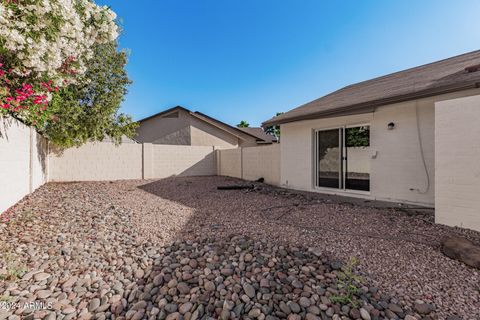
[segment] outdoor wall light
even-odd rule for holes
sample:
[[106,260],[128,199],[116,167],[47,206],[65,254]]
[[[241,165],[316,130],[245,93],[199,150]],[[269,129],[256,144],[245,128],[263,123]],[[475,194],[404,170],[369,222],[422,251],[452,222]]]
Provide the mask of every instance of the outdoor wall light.
[[395,123],[393,122],[389,122],[387,126],[388,130],[393,130],[395,127]]

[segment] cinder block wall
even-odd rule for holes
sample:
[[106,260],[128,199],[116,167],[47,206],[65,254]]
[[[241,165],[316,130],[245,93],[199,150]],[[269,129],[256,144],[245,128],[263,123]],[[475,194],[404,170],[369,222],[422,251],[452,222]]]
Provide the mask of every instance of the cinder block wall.
[[60,152],[53,150],[49,153],[49,181],[55,181],[59,182],[68,181],[92,181],[113,180],[142,179],[143,173],[142,145],[135,143],[123,143],[118,146],[111,142],[98,142],[94,143],[88,143],[77,148],[70,148]]
[[239,148],[235,149],[221,150],[217,150],[217,158],[219,171],[218,172],[219,175],[235,177],[247,180],[256,180],[262,177],[264,178],[266,183],[273,185],[280,185],[280,144],[271,144],[273,145]]
[[233,149],[217,150],[217,155],[218,175],[234,177],[238,178],[242,178],[242,148],[237,148]]
[[35,130],[12,118],[0,118],[0,177],[2,182],[0,186],[0,214],[40,186],[49,181],[59,182],[76,181],[94,181],[163,178],[173,176],[189,176],[216,175],[217,170],[215,146],[190,146],[143,144],[124,142],[118,146],[109,141],[89,143],[77,148],[72,148],[61,151],[48,147],[48,141],[38,134]]
[[8,118],[0,117],[0,177],[2,182],[0,184],[0,213],[6,210],[27,195],[46,182],[47,178],[47,142],[35,130],[12,118]]
[[152,178],[163,178],[173,176],[195,176],[216,175],[216,166],[214,148],[213,146],[182,146],[160,145],[153,145],[153,174]]
[[262,177],[264,178],[266,183],[274,185],[280,185],[280,144],[271,144],[273,145],[265,146],[249,147],[243,148],[242,160],[243,166],[243,179],[250,180],[256,180]]
[[469,97],[437,102],[435,106],[435,202],[436,213],[435,218],[437,223],[468,228],[480,231],[480,127],[478,123],[480,116],[480,96]]
[[110,142],[98,142],[96,143],[88,143],[78,148],[67,149],[62,153],[56,154],[50,151],[49,170],[49,181],[92,181],[163,178],[173,176],[191,176],[216,175],[216,166],[214,146],[195,146],[161,145],[146,143],[142,144],[132,143],[123,143],[117,146]]

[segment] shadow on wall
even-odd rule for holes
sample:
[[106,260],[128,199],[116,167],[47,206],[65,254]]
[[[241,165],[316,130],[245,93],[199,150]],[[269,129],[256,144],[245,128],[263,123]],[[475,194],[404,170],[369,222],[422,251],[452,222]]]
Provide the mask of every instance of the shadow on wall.
[[201,160],[195,163],[177,175],[181,177],[194,176],[211,176],[216,175],[216,166],[215,155],[213,151],[207,155]]
[[8,128],[10,128],[16,120],[10,117],[6,117],[0,116],[0,138],[4,139],[8,141]]
[[45,176],[48,174],[47,171],[48,146],[48,140],[46,139],[42,136],[34,131],[36,135],[36,148],[37,152],[36,152],[38,163],[40,164],[42,172]]

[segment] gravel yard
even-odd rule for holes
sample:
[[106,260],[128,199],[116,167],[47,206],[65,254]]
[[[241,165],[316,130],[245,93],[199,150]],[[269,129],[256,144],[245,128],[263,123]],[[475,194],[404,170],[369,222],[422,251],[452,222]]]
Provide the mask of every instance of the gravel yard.
[[[230,319],[345,319],[480,319],[480,276],[478,271],[446,257],[440,251],[440,241],[446,236],[459,234],[479,243],[480,233],[433,224],[433,212],[399,209],[371,204],[355,204],[311,193],[294,192],[259,184],[252,190],[216,190],[217,185],[245,183],[237,179],[221,177],[189,177],[147,181],[132,181],[47,184],[15,206],[0,223],[0,251],[2,255],[0,277],[0,319]],[[352,303],[345,301],[346,293],[338,287],[338,278],[353,256],[359,261],[353,277],[362,276]],[[24,302],[44,303],[48,308],[24,308]]]

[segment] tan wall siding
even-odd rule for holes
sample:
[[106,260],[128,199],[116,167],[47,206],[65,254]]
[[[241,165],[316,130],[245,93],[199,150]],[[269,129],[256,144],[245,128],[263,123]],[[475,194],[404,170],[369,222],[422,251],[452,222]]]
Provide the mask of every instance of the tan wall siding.
[[191,115],[187,112],[183,110],[176,110],[172,113],[178,113],[178,118],[169,117],[170,113],[164,115],[151,118],[141,122],[137,132],[136,140],[142,143],[152,143],[166,145],[214,146],[224,148],[234,148],[240,145],[245,146],[256,146],[256,138],[240,132],[239,134],[240,138],[216,126],[201,120]]
[[480,138],[480,127],[478,123],[480,116],[480,96],[464,98],[439,102],[435,104],[435,158],[436,182],[435,186],[436,212],[436,222],[443,224],[468,228],[480,231]]
[[225,131],[208,124],[198,119],[192,117],[190,130],[191,136],[191,145],[196,146],[214,146],[234,148],[238,145],[239,139],[235,136]]
[[262,177],[264,178],[266,183],[274,185],[280,185],[280,144],[273,144],[268,146],[263,146],[243,148],[242,162],[243,164],[243,179],[248,180],[256,180]]
[[279,185],[280,181],[280,144],[272,144],[274,145],[231,149],[217,151],[218,171],[219,175],[235,177],[253,181],[263,177],[266,183],[274,185]]
[[142,144],[125,143],[118,146],[109,142],[97,142],[95,143],[88,143],[78,148],[72,148],[65,150],[60,154],[50,153],[49,158],[49,181],[93,181],[135,179],[142,179]]
[[191,145],[190,132],[190,117],[187,112],[180,110],[173,111],[178,113],[178,118],[172,118],[159,116],[143,121],[137,129],[137,133],[136,140],[140,142],[176,145]]
[[46,157],[47,145],[45,140],[34,130],[14,119],[0,117],[0,177],[2,182],[0,184],[0,214],[4,211],[34,190],[46,182]]
[[191,176],[216,175],[216,165],[214,148],[206,146],[179,146],[157,145],[153,145],[153,178],[163,178],[173,176]]
[[[318,129],[325,129],[339,126],[371,123],[371,150],[373,154],[376,150],[376,157],[370,160],[371,176],[371,192],[367,197],[386,200],[417,203],[431,206],[435,203],[434,140],[434,106],[436,101],[471,95],[480,94],[480,89],[473,90],[380,107],[374,113],[296,122],[281,125],[282,138],[281,147],[281,184],[287,187],[304,190],[314,190],[313,183],[313,130]],[[416,123],[416,108],[417,104],[419,108],[420,132],[429,178],[430,186],[427,191],[427,180],[421,156]],[[396,125],[394,130],[388,130],[386,125],[393,121]],[[343,193],[332,189],[332,192]]]

